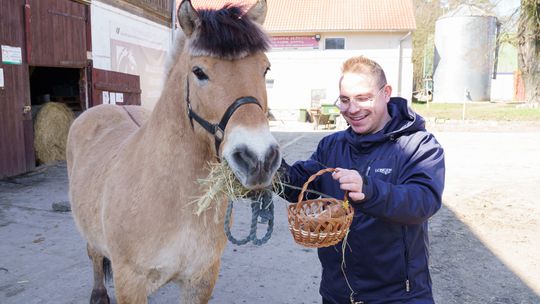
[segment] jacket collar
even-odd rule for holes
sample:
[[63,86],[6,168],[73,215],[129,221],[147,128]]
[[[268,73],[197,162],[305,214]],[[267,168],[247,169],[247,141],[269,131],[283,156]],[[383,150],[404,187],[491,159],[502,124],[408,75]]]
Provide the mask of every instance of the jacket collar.
[[360,151],[368,152],[373,148],[378,145],[385,142],[395,140],[401,136],[407,134],[425,130],[425,120],[419,115],[410,109],[405,99],[398,97],[392,97],[388,103],[388,111],[391,119],[382,130],[372,134],[360,135],[354,132],[350,126],[346,131],[345,129],[345,136],[348,142]]

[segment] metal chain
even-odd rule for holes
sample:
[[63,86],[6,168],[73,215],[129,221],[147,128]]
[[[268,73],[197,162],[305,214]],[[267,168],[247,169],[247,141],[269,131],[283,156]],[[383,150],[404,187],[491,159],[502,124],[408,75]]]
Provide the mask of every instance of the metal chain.
[[[250,232],[246,238],[239,240],[232,236],[230,229],[231,225],[230,221],[233,207],[233,200],[229,200],[226,213],[224,225],[224,230],[227,237],[230,242],[236,245],[243,245],[251,241],[254,244],[258,246],[265,244],[271,237],[273,231],[274,219],[274,205],[271,191],[266,191],[251,203],[252,214]],[[260,218],[262,222],[268,222],[266,234],[260,239],[258,239],[256,234],[257,230],[257,224]]]

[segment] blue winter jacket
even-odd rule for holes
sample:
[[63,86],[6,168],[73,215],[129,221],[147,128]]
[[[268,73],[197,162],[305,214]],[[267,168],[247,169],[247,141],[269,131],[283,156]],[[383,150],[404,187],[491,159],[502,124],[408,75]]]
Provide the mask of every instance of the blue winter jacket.
[[[309,160],[296,162],[293,166],[282,163],[292,185],[302,186],[309,176],[326,167],[338,167],[357,170],[364,179],[363,191],[367,198],[354,204],[355,214],[347,240],[348,244],[345,254],[345,273],[354,292],[353,299],[369,304],[382,303],[433,303],[431,282],[428,266],[428,219],[439,210],[444,185],[445,167],[443,150],[433,135],[426,131],[424,119],[408,108],[406,100],[393,97],[387,105],[392,120],[378,133],[367,135],[358,135],[350,128],[324,137]],[[350,303],[350,291],[341,269],[342,257],[342,242],[334,246],[319,249],[318,253],[322,268],[322,279],[319,291],[322,297],[334,303]],[[344,193],[339,187],[339,183],[333,180],[330,174],[325,174],[314,181],[310,188],[336,198],[343,199]],[[289,190],[285,194],[290,202],[297,202],[298,191]]]

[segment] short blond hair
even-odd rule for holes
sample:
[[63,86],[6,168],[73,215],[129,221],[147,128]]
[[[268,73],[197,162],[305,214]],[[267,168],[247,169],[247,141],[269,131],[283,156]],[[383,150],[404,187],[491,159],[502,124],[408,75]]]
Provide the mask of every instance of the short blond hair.
[[342,68],[342,74],[349,73],[359,73],[363,74],[372,75],[374,80],[377,80],[378,86],[382,86],[387,84],[386,77],[384,71],[380,65],[376,62],[366,57],[362,56],[356,56],[348,59],[343,63]]

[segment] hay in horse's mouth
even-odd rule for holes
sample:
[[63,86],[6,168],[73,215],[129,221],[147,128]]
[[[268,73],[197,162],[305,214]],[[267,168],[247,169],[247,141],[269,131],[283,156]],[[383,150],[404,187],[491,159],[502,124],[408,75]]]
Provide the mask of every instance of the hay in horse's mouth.
[[[233,200],[239,200],[251,198],[257,195],[257,191],[245,188],[238,179],[225,160],[221,162],[212,162],[208,164],[210,172],[207,178],[198,180],[197,183],[205,190],[203,195],[193,201],[197,206],[196,214],[200,215],[214,205],[215,210],[219,210],[223,201],[226,199]],[[283,192],[283,186],[279,174],[277,173],[273,176],[271,190],[279,195]],[[220,213],[217,211],[216,215]]]

